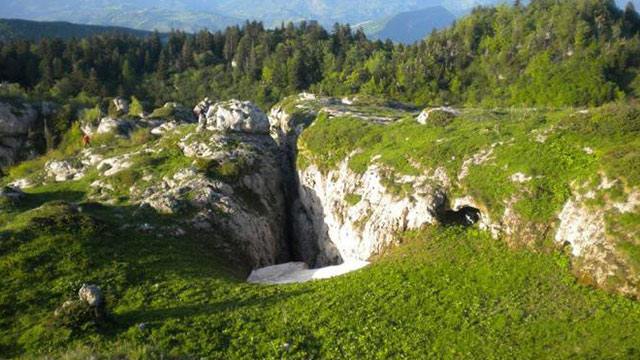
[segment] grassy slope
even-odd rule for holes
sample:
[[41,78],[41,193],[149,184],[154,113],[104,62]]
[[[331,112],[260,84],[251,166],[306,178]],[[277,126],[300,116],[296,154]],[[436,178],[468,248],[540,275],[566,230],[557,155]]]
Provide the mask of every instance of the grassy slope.
[[[86,203],[86,191],[92,175],[81,181],[37,187],[18,206],[5,204],[0,215],[0,274],[0,307],[0,353],[7,356],[52,354],[56,357],[86,358],[92,351],[111,357],[124,353],[134,358],[156,358],[162,355],[219,358],[524,358],[556,357],[627,358],[640,356],[640,303],[576,284],[565,255],[513,250],[477,231],[427,229],[405,236],[405,244],[364,270],[335,280],[288,286],[254,286],[243,283],[244,275],[217,255],[213,240],[191,235],[177,238],[161,233],[121,227],[123,222],[161,224],[166,220],[154,213],[140,213],[124,201],[110,206]],[[529,130],[570,121],[568,131],[549,136],[546,152],[532,142],[517,144],[498,158],[528,173],[534,170],[559,177],[539,183],[544,190],[599,165],[616,176],[623,173],[631,181],[638,174],[623,164],[633,160],[638,146],[634,128],[623,128],[633,122],[611,125],[612,115],[598,122],[599,111],[575,122],[567,113],[523,115],[476,113],[474,122],[455,121],[456,128],[419,126],[408,120],[391,126],[365,125],[358,120],[319,120],[304,136],[304,155],[316,154],[312,160],[328,166],[343,155],[318,158],[313,146],[330,146],[334,153],[360,147],[369,150],[352,160],[354,170],[362,169],[368,157],[381,153],[383,161],[406,173],[416,172],[408,163],[406,153],[426,166],[442,163],[455,175],[463,154],[472,154],[496,140],[526,137]],[[97,282],[105,290],[111,315],[108,323],[71,329],[57,327],[51,318],[54,310],[73,295],[83,282]],[[517,169],[472,167],[468,183],[484,190],[482,171],[500,181]],[[164,172],[176,167],[171,156],[159,162],[143,162],[139,165]],[[41,159],[14,169],[14,175],[34,174],[28,168],[42,166]],[[521,153],[531,147],[550,159],[536,160]],[[55,200],[78,202],[83,206],[81,213]],[[139,145],[119,143],[113,152],[135,149]],[[575,167],[557,161],[567,156],[578,159]],[[592,159],[580,149],[588,145],[597,150]],[[61,152],[49,156],[65,157]],[[448,139],[437,144],[436,138]]]
[[[575,284],[564,256],[514,251],[474,230],[428,230],[407,236],[406,244],[363,271],[330,281],[288,286],[254,286],[242,283],[240,278],[223,269],[219,260],[208,251],[206,242],[165,238],[114,230],[113,219],[101,219],[102,225],[94,224],[85,213],[70,223],[85,222],[81,233],[64,228],[65,221],[38,228],[8,250],[4,245],[0,263],[4,276],[1,290],[2,328],[1,349],[4,354],[15,355],[25,351],[33,355],[48,352],[83,358],[93,351],[106,355],[128,354],[133,357],[181,356],[194,355],[216,358],[350,358],[428,357],[455,358],[537,358],[552,354],[560,359],[569,357],[622,358],[638,355],[640,304]],[[111,322],[101,327],[70,330],[53,327],[50,318],[55,307],[71,295],[83,280],[100,282],[108,294]],[[22,214],[10,227],[18,237],[25,236],[37,216],[44,217],[43,211],[60,218],[60,205]],[[148,324],[143,331],[137,327],[141,322]]]

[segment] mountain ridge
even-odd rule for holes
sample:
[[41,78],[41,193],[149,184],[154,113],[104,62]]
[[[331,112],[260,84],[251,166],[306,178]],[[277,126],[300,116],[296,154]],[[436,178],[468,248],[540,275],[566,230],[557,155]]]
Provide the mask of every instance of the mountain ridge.
[[17,19],[0,19],[0,41],[5,41],[21,39],[37,41],[43,38],[58,38],[62,39],[79,38],[103,34],[118,33],[142,37],[151,35],[152,32],[124,27],[77,24],[63,21],[36,21]]
[[434,30],[439,30],[452,24],[456,19],[455,15],[442,6],[437,6],[413,11],[402,12],[392,17],[383,20],[383,25],[373,24],[368,25],[380,28],[375,31],[366,34],[371,38],[383,40],[389,39],[393,41],[408,44],[414,43],[423,39],[427,36]]

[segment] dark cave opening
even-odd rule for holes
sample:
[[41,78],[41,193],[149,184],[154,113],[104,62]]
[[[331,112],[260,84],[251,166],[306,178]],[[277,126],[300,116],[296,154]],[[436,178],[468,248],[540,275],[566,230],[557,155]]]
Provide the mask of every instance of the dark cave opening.
[[481,220],[481,211],[475,207],[469,206],[463,206],[456,210],[449,209],[441,211],[438,216],[438,220],[445,226],[458,226],[469,227],[474,225]]

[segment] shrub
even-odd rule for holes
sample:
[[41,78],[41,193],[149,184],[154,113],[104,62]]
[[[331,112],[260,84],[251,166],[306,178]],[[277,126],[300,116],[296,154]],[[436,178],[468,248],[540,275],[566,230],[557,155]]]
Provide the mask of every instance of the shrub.
[[139,116],[145,112],[145,110],[143,105],[135,96],[131,98],[131,103],[129,109],[129,115],[133,117],[141,117]]
[[455,115],[451,113],[446,111],[434,110],[429,115],[428,123],[434,126],[445,127],[449,125],[455,119]]

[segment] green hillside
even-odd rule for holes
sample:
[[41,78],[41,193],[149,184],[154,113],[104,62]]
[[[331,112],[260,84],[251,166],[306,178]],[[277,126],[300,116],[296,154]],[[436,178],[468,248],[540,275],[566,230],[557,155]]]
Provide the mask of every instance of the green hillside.
[[104,34],[125,34],[140,37],[148,36],[152,33],[126,28],[116,27],[85,25],[81,25],[64,22],[41,22],[12,19],[0,19],[0,41],[25,40],[38,41],[44,38],[56,38],[60,39],[83,38]]

